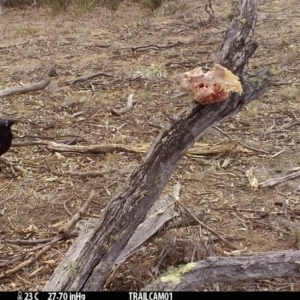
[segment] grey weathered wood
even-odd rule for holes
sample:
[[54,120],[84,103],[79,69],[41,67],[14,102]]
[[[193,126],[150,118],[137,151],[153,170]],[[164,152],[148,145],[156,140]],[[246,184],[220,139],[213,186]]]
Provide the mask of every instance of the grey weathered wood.
[[[174,193],[178,194],[180,190],[177,190],[178,182],[174,188],[171,195],[169,194],[157,200],[148,212],[144,221],[138,226],[126,245],[119,256],[115,264],[118,265],[120,264],[136,251],[137,251],[142,244],[149,239],[158,235],[162,235],[167,231],[173,228],[177,228],[200,225],[200,224],[179,211],[179,209],[175,203],[174,197]],[[76,225],[80,232],[79,236],[67,252],[62,262],[55,271],[58,273],[63,273],[66,266],[79,256],[78,249],[80,249],[82,244],[86,243],[88,239],[88,234],[94,227],[97,221],[97,218],[89,218],[86,220],[82,220]],[[193,210],[193,214],[196,215],[199,220],[205,223],[209,218],[210,214],[204,213],[201,209]]]
[[300,250],[296,251],[286,251],[270,252],[232,257],[209,257],[201,261],[189,264],[173,270],[162,276],[156,281],[146,286],[143,290],[187,291],[198,289],[202,285],[209,283],[220,282],[228,282],[235,283],[245,281],[283,277],[289,276],[296,277],[300,277]]
[[22,94],[31,92],[44,89],[45,88],[50,84],[51,80],[49,79],[44,79],[40,81],[39,82],[24,86],[14,87],[3,90],[0,90],[0,97],[8,96],[9,95]]
[[[150,148],[143,162],[132,174],[128,182],[121,193],[110,201],[103,219],[98,221],[93,231],[89,234],[85,243],[81,245],[76,258],[67,264],[63,272],[55,272],[43,289],[48,290],[74,290],[97,291],[102,287],[114,266],[120,254],[135,230],[147,213],[150,208],[160,195],[179,162],[193,144],[198,139],[210,128],[225,118],[240,111],[243,107],[261,95],[266,91],[271,75],[268,69],[263,69],[251,78],[243,79],[243,95],[232,94],[229,100],[217,104],[204,106],[197,103],[192,103],[172,120],[165,130],[160,133]],[[241,75],[248,59],[257,47],[251,40],[255,28],[257,5],[255,0],[241,1],[238,9],[228,32],[219,57],[218,63],[227,67]],[[241,18],[245,18],[245,22],[240,22]]]

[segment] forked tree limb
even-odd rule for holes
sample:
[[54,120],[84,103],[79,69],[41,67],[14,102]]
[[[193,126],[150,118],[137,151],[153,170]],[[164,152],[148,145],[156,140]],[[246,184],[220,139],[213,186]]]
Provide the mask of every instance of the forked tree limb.
[[163,275],[155,282],[145,287],[144,290],[150,291],[155,290],[178,291],[187,291],[194,290],[205,284],[217,282],[226,282],[235,283],[245,281],[264,279],[269,279],[289,276],[296,277],[300,277],[300,250],[296,251],[286,251],[270,252],[239,256],[235,257],[209,257],[203,260],[183,266],[171,271],[171,273]]
[[[55,272],[43,289],[47,290],[98,291],[102,287],[113,268],[121,252],[134,232],[145,216],[150,208],[160,195],[179,162],[194,143],[198,139],[210,128],[225,118],[240,111],[243,107],[264,93],[267,88],[272,74],[267,69],[263,69],[254,76],[243,81],[243,95],[232,94],[229,100],[212,105],[202,105],[198,103],[192,103],[176,117],[171,122],[158,136],[150,148],[143,162],[132,174],[128,182],[120,194],[110,201],[102,220],[100,220],[88,237],[87,242],[81,245],[76,257],[68,264],[61,263],[66,267],[59,272]],[[255,49],[251,40],[254,31],[256,20],[257,2],[253,0],[244,1],[240,0],[238,9],[232,22],[221,51],[220,57],[217,62],[241,74],[248,59]]]

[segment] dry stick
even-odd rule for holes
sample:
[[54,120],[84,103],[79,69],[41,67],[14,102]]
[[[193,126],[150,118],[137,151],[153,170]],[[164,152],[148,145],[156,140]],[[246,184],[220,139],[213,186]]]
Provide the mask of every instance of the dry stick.
[[216,236],[221,240],[228,246],[234,250],[237,250],[238,248],[236,246],[225,239],[218,233],[214,230],[212,229],[204,223],[199,220],[190,210],[181,203],[180,202],[176,200],[176,204],[177,202],[189,215],[189,216],[197,222],[198,222],[200,226],[201,226]]
[[34,91],[42,90],[43,89],[49,85],[51,81],[50,79],[45,79],[33,84],[20,87],[14,87],[3,90],[0,90],[0,97],[6,96],[9,95],[21,94],[28,93]]
[[[53,238],[53,240],[46,245],[47,246],[43,245],[43,248],[37,253],[29,259],[10,270],[6,271],[1,275],[0,274],[0,279],[2,279],[20,270],[24,267],[29,265],[33,262],[37,260],[40,256],[47,252],[56,242],[64,238],[66,233],[72,229],[78,221],[88,208],[96,195],[96,191],[92,190],[88,198],[81,208],[79,210],[72,218],[68,223],[68,224],[64,226],[59,229],[59,234]],[[34,251],[30,248],[30,252]]]
[[218,131],[231,140],[232,140],[232,137],[228,134],[219,128],[218,126],[214,125],[215,126],[211,126]]
[[128,99],[126,107],[120,109],[116,109],[112,108],[111,111],[113,115],[119,116],[128,112],[132,109],[133,105],[136,101],[133,100],[133,98],[134,94],[133,93],[128,96]]
[[228,211],[243,212],[249,212],[260,213],[258,214],[262,213],[266,213],[270,214],[268,212],[260,210],[245,209],[239,208],[225,208],[227,207],[223,208],[223,207],[221,208],[212,208],[212,210],[224,210]]
[[7,46],[1,46],[0,49],[7,49],[13,47],[17,47],[23,45],[24,45],[30,42],[30,40],[27,40],[27,41],[17,44],[15,44]]
[[269,153],[268,151],[261,150],[247,145],[239,141],[238,143],[242,146],[249,149],[254,151],[259,152],[266,154],[270,154]]
[[261,183],[259,183],[259,186],[263,187],[272,186],[277,185],[275,184],[281,183],[290,179],[292,179],[296,178],[300,176],[300,171],[298,171],[291,174],[287,175],[283,177],[275,178],[268,179]]
[[112,144],[96,145],[92,145],[84,146],[74,145],[70,146],[70,145],[61,144],[49,141],[45,141],[45,143],[49,149],[57,151],[71,152],[75,152],[88,154],[93,153],[93,154],[100,153],[107,153],[116,151],[127,152],[131,152],[135,153],[136,152],[135,147],[118,144]]
[[284,125],[277,129],[271,130],[266,131],[267,134],[271,133],[275,133],[280,132],[282,131],[290,128],[297,125],[300,125],[300,122],[298,121],[292,121]]
[[[60,236],[60,239],[63,239],[70,238],[78,236],[78,232],[76,231],[72,231],[71,233],[65,234],[61,234],[51,237],[53,238],[49,238],[50,240],[50,241],[43,245],[40,245],[30,249],[24,249],[23,251],[24,253],[20,255],[25,255],[27,253],[31,253],[42,248],[46,246],[53,241],[56,237]],[[40,239],[43,240],[47,240],[45,239]],[[33,244],[34,246],[34,243]]]
[[104,72],[98,72],[96,73],[95,73],[81,77],[74,80],[68,83],[68,84],[73,85],[75,85],[77,83],[89,80],[90,79],[97,78],[95,77],[103,76],[113,78],[114,76],[110,74],[108,74]]
[[[269,154],[269,152],[255,148],[247,145],[239,141],[238,142],[239,144],[246,148],[250,149],[254,151],[263,153],[268,154]],[[212,127],[224,135],[231,140],[232,140],[232,137],[228,134],[215,125]]]
[[66,233],[72,229],[81,218],[83,214],[84,214],[91,204],[93,200],[96,196],[97,194],[95,190],[92,190],[88,198],[79,210],[71,219],[68,223],[68,224],[60,228],[59,228],[58,232],[61,233]]
[[35,261],[41,256],[45,253],[50,249],[51,249],[54,244],[58,241],[62,239],[63,237],[62,235],[58,235],[46,246],[43,247],[39,252],[34,255],[29,259],[23,262],[14,268],[4,272],[0,275],[0,279],[2,279],[12,274],[17,272],[23,268],[24,267],[29,265]]
[[[18,143],[12,143],[11,147],[19,147],[30,146],[47,145],[47,142],[42,140],[39,140],[35,141],[29,141]],[[79,139],[75,138],[71,140],[68,140],[60,141],[61,144],[65,144],[68,145],[70,143],[82,141],[86,141],[85,140],[81,138]],[[48,138],[44,137],[44,139],[51,139],[53,138]]]
[[[35,240],[5,240],[6,243],[18,245],[34,245],[38,244],[51,242],[53,239],[53,237],[49,238],[47,238]],[[32,251],[32,250],[33,249],[29,250]]]
[[88,112],[91,112],[103,109],[106,109],[106,107],[102,105],[97,106],[91,107],[90,107],[82,111],[75,112],[74,114],[69,117],[72,119],[76,117],[79,116]]
[[292,85],[295,83],[291,82],[284,82],[276,81],[278,82],[275,81],[270,84],[272,86],[277,86],[288,85]]
[[70,198],[63,202],[65,203],[63,205],[66,212],[69,216],[72,216],[72,214],[71,214],[66,206],[67,202],[72,199],[72,197]]
[[69,134],[67,135],[52,136],[36,135],[27,135],[17,137],[19,138],[29,138],[45,140],[63,139],[70,138],[74,139],[74,138],[79,140],[77,141],[86,141],[86,139],[80,136],[76,135]]
[[170,44],[161,46],[152,44],[144,46],[130,47],[125,47],[117,49],[119,50],[123,50],[128,49],[134,51],[143,49],[152,48],[157,49],[170,48],[176,46],[185,44],[183,42],[177,41],[177,42]]
[[53,171],[50,172],[53,174],[59,176],[70,176],[87,177],[98,177],[103,176],[108,173],[112,173],[118,171],[118,169],[116,168],[111,168],[111,169],[104,171],[100,171],[82,172],[68,172],[60,173]]
[[[142,144],[134,146],[119,144],[114,144],[92,145],[85,146],[79,145],[68,145],[57,143],[50,141],[45,141],[45,143],[49,149],[56,151],[65,152],[74,152],[86,154],[109,153],[117,151],[121,152],[142,153],[146,153],[150,145],[146,144]],[[198,143],[194,144],[193,148],[189,149],[187,155],[204,155],[217,154],[232,151],[237,145],[238,141],[230,141],[232,142],[223,143],[219,145],[213,145]]]
[[0,267],[5,267],[23,259],[23,258],[25,254],[20,254],[16,256],[13,256],[15,257],[8,259],[10,260],[1,260],[0,263]]

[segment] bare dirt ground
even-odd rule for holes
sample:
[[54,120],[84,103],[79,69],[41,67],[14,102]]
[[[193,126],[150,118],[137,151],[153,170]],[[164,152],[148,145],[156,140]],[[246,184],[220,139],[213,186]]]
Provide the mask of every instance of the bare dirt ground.
[[[142,162],[142,154],[118,152],[103,154],[83,154],[51,151],[44,145],[33,145],[38,141],[45,140],[82,145],[113,143],[133,146],[143,143],[151,143],[168,120],[166,112],[177,113],[192,100],[183,95],[179,83],[183,72],[201,65],[204,69],[212,67],[229,25],[230,1],[212,1],[216,19],[210,18],[200,1],[168,2],[154,14],[130,1],[123,1],[115,15],[102,6],[85,15],[72,11],[52,17],[46,8],[5,8],[0,20],[0,84],[2,89],[32,83],[49,76],[52,82],[44,91],[1,98],[0,117],[22,120],[13,129],[15,145],[4,156],[16,165],[16,178],[8,178],[0,173],[0,257],[1,271],[10,270],[29,258],[37,251],[31,251],[36,245],[25,246],[10,243],[6,240],[33,240],[55,236],[58,228],[75,214],[87,198],[91,189],[95,189],[99,195],[84,217],[98,217],[111,198],[120,191],[134,167]],[[300,2],[295,0],[280,1],[259,1],[258,21],[255,36],[259,46],[246,69],[246,74],[252,74],[264,66],[274,66],[277,71],[273,84],[263,96],[249,105],[240,113],[218,125],[227,135],[213,128],[198,142],[215,145],[235,140],[245,144],[230,151],[208,156],[186,157],[180,164],[167,189],[178,181],[182,184],[180,201],[190,208],[201,207],[210,214],[209,226],[221,233],[241,250],[234,252],[211,235],[198,227],[173,230],[150,244],[120,267],[108,281],[106,290],[137,290],[156,277],[153,267],[160,261],[158,272],[163,272],[169,267],[210,255],[224,256],[237,254],[300,248],[300,177],[274,186],[253,190],[246,176],[246,171],[253,167],[253,172],[259,183],[271,177],[282,177],[300,168],[298,155],[300,148],[299,129],[300,35]],[[73,238],[57,244],[41,257],[25,268],[0,281],[0,290],[41,290],[72,243]],[[300,290],[299,280],[291,278],[267,280],[241,284],[216,284],[202,287],[198,290]],[[136,103],[131,111],[121,116],[114,116],[110,109],[124,107],[131,92]],[[114,77],[101,76],[73,85],[69,83],[77,78],[97,72],[104,72]],[[26,253],[21,259],[7,266],[7,260]],[[103,176],[88,176],[91,171],[105,171]],[[12,175],[12,170],[1,162],[2,169]],[[161,261],[162,253],[171,244],[171,249]]]

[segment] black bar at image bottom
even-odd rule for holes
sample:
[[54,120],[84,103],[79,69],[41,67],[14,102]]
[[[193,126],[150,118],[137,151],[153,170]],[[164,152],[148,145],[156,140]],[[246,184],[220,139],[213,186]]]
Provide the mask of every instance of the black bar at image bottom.
[[[18,300],[86,300],[99,299],[99,295],[101,299],[108,299],[114,296],[117,296],[119,300],[175,300],[179,299],[184,296],[185,293],[161,292],[24,292],[18,291],[20,292],[1,292],[0,295],[1,298],[11,300],[11,299]],[[172,296],[177,295],[174,297]]]

